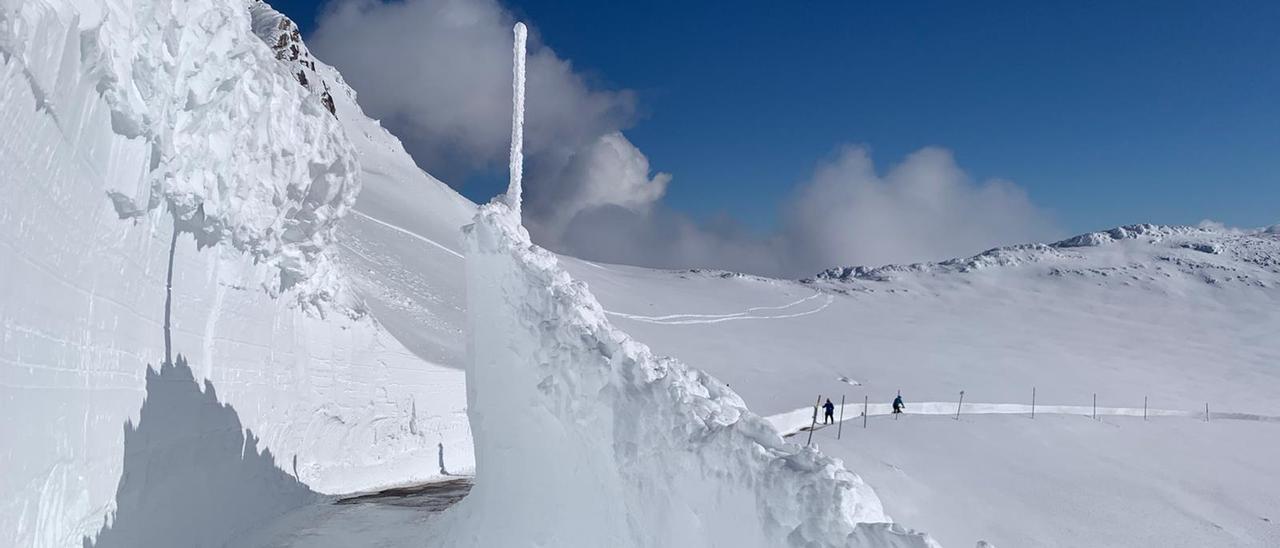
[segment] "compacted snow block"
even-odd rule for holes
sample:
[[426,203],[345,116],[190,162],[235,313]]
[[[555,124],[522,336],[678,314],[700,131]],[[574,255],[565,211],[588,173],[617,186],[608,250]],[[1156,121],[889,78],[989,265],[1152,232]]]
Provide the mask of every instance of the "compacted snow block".
[[930,538],[891,525],[872,489],[838,462],[813,449],[785,443],[770,425],[746,409],[741,399],[720,381],[669,358],[660,357],[609,324],[601,307],[583,284],[572,280],[551,253],[533,245],[510,205],[496,201],[481,208],[467,232],[467,286],[472,358],[467,370],[469,413],[476,449],[476,484],[470,495],[447,515],[444,545],[457,546],[934,546]]
[[[336,276],[324,250],[335,240],[337,223],[353,205],[360,187],[358,156],[340,123],[329,109],[329,90],[303,83],[297,68],[301,61],[282,57],[263,41],[274,34],[255,35],[255,24],[281,24],[279,16],[261,4],[237,0],[126,0],[104,3],[63,0],[0,0],[0,61],[16,60],[37,100],[37,108],[52,113],[75,146],[91,147],[71,123],[83,117],[84,105],[103,101],[110,108],[111,132],[143,150],[146,168],[130,161],[131,172],[104,173],[109,197],[121,219],[139,218],[163,205],[202,245],[227,244],[276,269],[274,279],[263,283],[273,295],[300,286],[299,300],[321,301],[333,297]],[[90,148],[87,154],[97,159],[116,150]]]

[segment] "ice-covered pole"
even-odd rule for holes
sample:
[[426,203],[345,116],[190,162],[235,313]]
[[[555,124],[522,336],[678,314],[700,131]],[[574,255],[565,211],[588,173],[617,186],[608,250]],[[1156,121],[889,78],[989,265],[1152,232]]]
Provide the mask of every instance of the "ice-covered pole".
[[523,137],[525,84],[525,68],[527,29],[523,23],[517,22],[514,27],[513,62],[513,102],[512,125],[509,172],[509,187],[506,194],[506,201],[518,219],[521,214],[522,191]]

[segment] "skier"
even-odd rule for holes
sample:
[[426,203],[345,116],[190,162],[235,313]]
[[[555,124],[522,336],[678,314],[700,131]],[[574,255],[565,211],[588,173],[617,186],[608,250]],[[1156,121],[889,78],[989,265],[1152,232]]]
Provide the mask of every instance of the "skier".
[[893,411],[894,414],[901,414],[905,406],[902,398],[900,392],[895,398],[892,403]]
[[824,424],[829,424],[834,423],[834,405],[829,398],[828,398],[823,406],[825,410],[824,420]]

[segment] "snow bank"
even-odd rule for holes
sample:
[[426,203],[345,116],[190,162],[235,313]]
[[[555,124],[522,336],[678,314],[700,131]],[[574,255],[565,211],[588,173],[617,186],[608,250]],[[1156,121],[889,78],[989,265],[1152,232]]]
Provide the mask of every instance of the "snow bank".
[[467,232],[467,285],[472,359],[467,371],[468,412],[476,445],[476,485],[470,495],[448,515],[445,546],[930,546],[933,541],[890,524],[873,490],[839,463],[813,449],[785,443],[766,421],[748,411],[739,397],[721,382],[669,358],[661,358],[610,325],[602,309],[583,284],[570,280],[553,255],[535,246],[508,205],[497,201],[481,208]]
[[[355,160],[342,124],[253,31],[249,5],[239,0],[0,1],[0,145],[0,415],[0,471],[0,536],[6,546],[171,545],[162,529],[180,523],[195,531],[231,531],[303,500],[290,495],[215,513],[191,499],[233,503],[257,482],[288,487],[287,475],[322,493],[347,492],[437,476],[439,443],[452,470],[470,462],[461,372],[422,361],[367,318],[309,313],[295,303],[331,292],[344,272],[323,256],[338,218],[355,196]],[[200,388],[182,393],[223,411],[177,414],[166,424],[158,411],[146,365],[165,363],[167,338],[174,357],[185,356]],[[202,455],[214,460],[245,449],[236,439],[256,441],[255,450],[211,467],[160,465]],[[198,542],[221,544],[212,534]],[[204,472],[217,481],[190,477]]]
[[334,238],[336,223],[354,202],[358,189],[356,154],[340,125],[323,102],[323,93],[301,84],[291,66],[253,32],[249,6],[240,1],[124,1],[101,4],[58,0],[0,0],[1,49],[21,63],[41,108],[60,118],[73,116],[85,87],[94,87],[110,107],[112,129],[122,136],[141,139],[146,145],[145,176],[114,180],[108,191],[121,218],[137,217],[164,204],[203,245],[225,242],[278,270],[265,284],[273,293],[310,281],[301,296],[307,299],[332,297],[334,279],[323,252]]

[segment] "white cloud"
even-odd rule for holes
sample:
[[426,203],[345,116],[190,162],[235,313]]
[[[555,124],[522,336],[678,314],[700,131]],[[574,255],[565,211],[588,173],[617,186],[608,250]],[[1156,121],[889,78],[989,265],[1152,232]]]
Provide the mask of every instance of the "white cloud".
[[974,254],[995,246],[1058,238],[1059,234],[1045,212],[1033,205],[1020,187],[998,179],[975,184],[958,166],[949,151],[932,147],[915,152],[883,175],[878,174],[866,148],[845,147],[831,160],[822,164],[781,209],[783,224],[776,234],[754,234],[726,217],[703,226],[657,203],[642,211],[614,207],[582,208],[557,243],[568,253],[598,260],[672,268],[711,267],[775,276],[804,277],[833,266],[902,263],[939,260]]
[[[526,220],[536,240],[546,247],[590,259],[670,268],[711,267],[780,276],[807,276],[830,266],[937,260],[975,253],[994,246],[1057,236],[1047,218],[1015,184],[997,180],[974,183],[956,164],[948,150],[929,148],[916,152],[881,176],[864,148],[846,147],[817,170],[781,208],[782,227],[774,234],[756,234],[726,217],[702,224],[665,206],[662,201],[672,176],[651,171],[647,157],[620,132],[634,119],[635,99],[631,91],[596,89],[573,66],[540,43],[535,32],[530,43],[526,129]],[[505,164],[510,128],[511,14],[494,0],[333,0],[307,43],[321,58],[340,69],[369,114],[384,119],[423,167],[447,180]]]
[[537,223],[536,232],[543,237],[558,241],[562,239],[566,228],[576,215],[582,211],[603,206],[614,205],[636,213],[646,214],[663,195],[672,177],[664,172],[651,176],[648,158],[618,131],[602,136],[573,155],[559,174],[553,178],[557,184],[543,185],[530,199],[529,210]]
[[975,184],[959,167],[948,150],[928,147],[913,153],[883,176],[877,174],[867,149],[847,146],[832,160],[819,167],[812,179],[801,187],[795,199],[785,208],[785,233],[794,262],[809,269],[852,264],[874,265],[945,259],[972,254],[992,247],[1055,237],[1057,233],[1047,214],[1031,203],[1023,189],[1007,181],[993,180]]
[[[338,68],[359,95],[360,105],[371,115],[384,120],[427,170],[447,178],[504,162],[510,133],[512,16],[493,0],[411,0],[385,3],[377,0],[334,0],[321,15],[307,44],[319,57]],[[631,92],[593,89],[571,65],[539,42],[536,33],[531,39],[527,70],[526,152],[530,158],[532,172],[558,172],[573,154],[604,135],[623,129],[634,117],[634,97]]]

